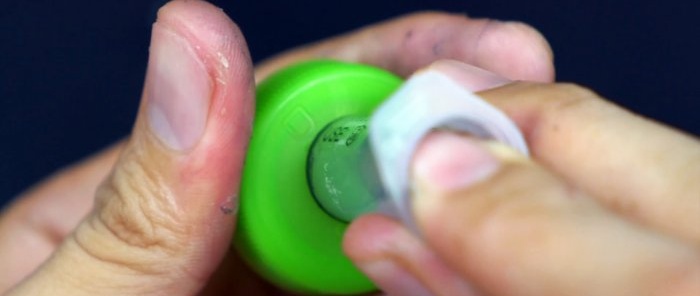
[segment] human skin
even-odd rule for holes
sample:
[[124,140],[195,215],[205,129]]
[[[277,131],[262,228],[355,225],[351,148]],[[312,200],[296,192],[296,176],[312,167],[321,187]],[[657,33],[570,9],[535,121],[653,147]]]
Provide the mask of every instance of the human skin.
[[528,158],[501,144],[442,132],[429,135],[417,150],[412,169],[413,209],[419,234],[409,232],[395,221],[378,215],[367,215],[353,222],[345,237],[345,250],[359,267],[394,295],[699,295],[700,288],[700,182],[700,142],[693,137],[641,117],[612,104],[591,91],[572,84],[513,83],[497,75],[455,61],[439,61],[426,70],[443,72],[501,109],[513,119],[524,133],[532,154]]
[[[496,144],[449,134],[431,134],[419,149],[413,167],[415,213],[422,239],[389,218],[370,214],[353,222],[345,237],[345,251],[386,293],[400,295],[432,294],[557,295],[697,295],[700,288],[698,250],[700,217],[698,180],[700,156],[697,140],[632,114],[604,101],[592,92],[573,85],[510,83],[514,80],[549,82],[553,79],[552,53],[539,33],[522,24],[480,20],[438,13],[415,14],[282,54],[253,69],[241,33],[221,11],[202,1],[174,1],[161,9],[154,32],[142,106],[131,137],[51,177],[18,198],[0,217],[0,290],[16,295],[205,294],[281,294],[250,271],[234,253],[228,253],[228,242],[235,228],[235,215],[221,213],[220,205],[234,203],[252,115],[254,82],[295,61],[321,57],[373,64],[404,76],[430,65],[426,70],[443,72],[505,111],[522,129],[533,152],[531,160]],[[183,127],[168,119],[173,111],[192,123]],[[178,89],[183,78],[195,86]]]
[[[291,63],[312,58],[329,58],[376,65],[405,77],[422,68],[443,72],[504,110],[523,131],[534,153],[529,160],[496,145],[436,134],[427,139],[414,163],[416,217],[424,236],[418,239],[393,220],[372,214],[353,222],[345,238],[346,253],[386,292],[401,295],[424,293],[453,295],[457,292],[494,295],[631,294],[641,291],[647,294],[695,295],[698,288],[698,198],[698,145],[696,139],[639,118],[604,101],[591,92],[572,85],[509,83],[514,80],[552,82],[554,75],[551,52],[545,40],[527,25],[430,12],[406,16],[284,53],[253,68],[243,37],[234,23],[216,7],[201,1],[173,1],[160,10],[153,32],[149,68],[138,118],[130,138],[54,175],[17,198],[0,216],[0,290],[15,295],[103,295],[280,294],[253,273],[229,249],[229,241],[235,229],[235,215],[221,213],[221,205],[235,205],[240,173],[253,114],[254,82]],[[436,151],[466,150],[465,170],[480,168],[482,179],[472,179],[461,168],[445,166]],[[488,188],[505,188],[506,195]],[[445,184],[451,175],[463,176]],[[172,121],[173,113],[185,121]]]

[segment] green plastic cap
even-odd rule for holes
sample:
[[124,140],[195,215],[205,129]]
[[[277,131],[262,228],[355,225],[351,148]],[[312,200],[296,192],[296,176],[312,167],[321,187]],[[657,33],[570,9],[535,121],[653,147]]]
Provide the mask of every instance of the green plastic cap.
[[369,141],[368,119],[351,116],[347,116],[330,123],[318,136],[312,146],[309,154],[307,168],[307,175],[312,193],[317,202],[328,214],[342,221],[349,222],[361,215],[372,212],[379,212],[382,203],[386,201],[386,196],[374,160]]
[[375,289],[371,281],[362,274],[343,253],[341,243],[347,223],[334,218],[321,208],[312,194],[307,177],[307,159],[312,145],[320,132],[330,123],[347,116],[368,118],[375,109],[399,87],[401,79],[386,71],[369,66],[331,61],[312,61],[292,66],[273,75],[258,85],[256,116],[242,181],[239,217],[235,238],[235,245],[247,262],[266,278],[279,286],[298,293],[331,294],[355,294],[369,292]]

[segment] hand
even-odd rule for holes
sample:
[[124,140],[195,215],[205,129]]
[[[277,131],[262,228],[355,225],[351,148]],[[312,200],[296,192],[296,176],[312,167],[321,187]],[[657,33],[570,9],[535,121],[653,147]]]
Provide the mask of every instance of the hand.
[[455,61],[441,61],[429,66],[430,70],[443,72],[468,89],[482,91],[480,95],[506,112],[518,124],[530,146],[532,155],[528,158],[500,144],[442,132],[429,135],[418,149],[412,166],[414,214],[422,239],[418,239],[393,220],[377,215],[362,216],[352,224],[346,234],[344,247],[356,264],[388,293],[401,295],[700,295],[700,142],[696,139],[623,110],[581,87],[563,84],[512,83],[497,75]]
[[240,173],[253,114],[254,76],[258,81],[279,68],[303,59],[330,58],[377,65],[405,76],[439,58],[450,58],[469,62],[513,79],[547,81],[553,78],[551,53],[546,42],[537,32],[522,24],[470,19],[461,16],[438,13],[422,13],[404,17],[282,54],[263,63],[253,72],[243,36],[223,12],[207,3],[198,1],[174,1],[162,7],[154,26],[143,101],[131,136],[106,150],[56,174],[18,198],[0,217],[0,293],[15,287],[9,295],[102,295],[195,294],[259,294],[276,292],[247,269],[233,253],[228,254],[230,239],[235,227],[235,214],[224,214],[222,207],[235,210]]

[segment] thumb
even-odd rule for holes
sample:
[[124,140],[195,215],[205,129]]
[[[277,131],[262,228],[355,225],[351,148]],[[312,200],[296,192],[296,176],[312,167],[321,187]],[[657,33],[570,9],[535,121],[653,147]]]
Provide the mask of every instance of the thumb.
[[148,295],[153,294],[190,295],[201,289],[227,251],[234,226],[234,218],[240,174],[253,116],[254,92],[251,61],[242,35],[235,24],[219,9],[203,1],[173,1],[161,8],[153,28],[145,87],[139,113],[130,139],[112,172],[97,191],[95,207],[49,259],[32,275],[14,289],[11,295]]
[[470,282],[472,287],[489,295],[691,295],[696,295],[699,287],[700,258],[693,249],[667,237],[640,227],[600,206],[586,193],[529,159],[499,143],[475,140],[444,132],[431,134],[423,143],[416,153],[413,169],[414,190],[413,209],[419,227],[427,245],[455,271]]

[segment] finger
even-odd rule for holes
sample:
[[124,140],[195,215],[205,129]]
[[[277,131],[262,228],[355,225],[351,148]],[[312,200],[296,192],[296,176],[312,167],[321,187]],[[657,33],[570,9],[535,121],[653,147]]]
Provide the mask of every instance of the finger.
[[14,294],[42,294],[61,295],[160,294],[189,295],[201,289],[227,251],[235,220],[231,213],[237,202],[238,182],[253,113],[253,80],[250,60],[242,34],[221,10],[203,1],[173,1],[162,8],[154,25],[147,76],[141,108],[133,132],[109,178],[98,189],[94,209],[42,267],[14,290]]
[[474,65],[513,80],[542,81],[552,81],[554,77],[554,69],[552,61],[552,52],[547,42],[540,33],[525,24],[513,22],[502,22],[485,19],[473,19],[460,15],[432,12],[421,12],[363,28],[359,30],[311,45],[301,47],[279,55],[263,62],[257,69],[255,78],[259,81],[273,72],[292,63],[302,60],[325,58],[375,65],[404,76],[406,76],[438,59],[454,59]]
[[526,137],[534,158],[546,167],[561,176],[568,182],[578,186],[610,208],[641,223],[687,240],[700,247],[700,181],[700,142],[689,136],[633,114],[601,99],[593,93],[580,87],[569,85],[545,85],[519,84],[483,92],[481,96],[489,100],[501,108],[518,123]]
[[378,215],[367,215],[359,218],[351,224],[344,237],[343,248],[349,257],[381,290],[389,295],[479,295],[462,277],[450,268],[418,239],[408,232],[404,227],[394,220]]
[[413,166],[414,197],[413,206],[417,224],[428,245],[449,264],[487,294],[500,295],[697,295],[700,291],[700,256],[694,249],[663,236],[647,231],[605,210],[580,191],[568,185],[533,162],[500,144],[480,142],[449,133],[437,133],[428,137],[417,151]]
[[94,195],[98,184],[107,176],[108,170],[115,162],[122,145],[119,143],[89,158],[83,163],[66,169],[49,178],[41,185],[25,194],[4,210],[0,218],[0,263],[0,293],[5,291],[28,275],[42,262],[46,260],[65,236],[69,234],[92,207]]
[[513,82],[512,81],[499,75],[493,73],[477,67],[454,60],[439,60],[432,63],[427,69],[443,73],[454,80],[459,82],[461,86],[472,92],[478,92],[502,86]]
[[[461,276],[448,267],[422,242],[411,235],[402,225],[388,218],[376,215],[368,215],[355,220],[347,230],[344,239],[344,249],[353,262],[357,265],[383,290],[392,295],[428,294],[443,295],[480,295],[477,291],[463,280]],[[463,86],[472,91],[476,91],[488,89],[509,83],[509,80],[479,68],[453,60],[440,60],[431,64],[429,69],[442,72],[458,79]]]

